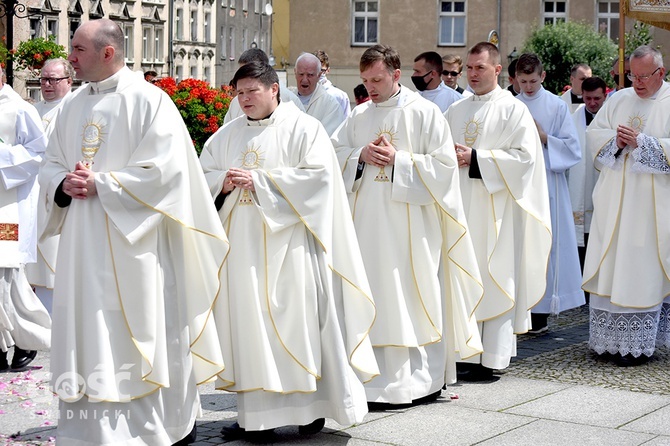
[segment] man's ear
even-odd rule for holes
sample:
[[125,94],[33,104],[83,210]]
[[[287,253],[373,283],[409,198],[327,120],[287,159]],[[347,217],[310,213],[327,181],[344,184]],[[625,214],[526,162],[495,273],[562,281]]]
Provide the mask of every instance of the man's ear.
[[115,55],[115,50],[113,46],[106,46],[103,50],[103,60],[106,62],[113,60]]

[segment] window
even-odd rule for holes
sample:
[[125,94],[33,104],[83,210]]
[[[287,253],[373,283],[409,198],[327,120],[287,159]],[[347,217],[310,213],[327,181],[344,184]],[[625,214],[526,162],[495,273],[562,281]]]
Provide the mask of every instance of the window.
[[243,0],[242,7],[243,11],[248,11],[248,0]]
[[76,30],[77,30],[81,23],[79,18],[71,18],[69,22],[69,37],[70,43],[72,39]]
[[196,78],[197,76],[197,66],[195,65],[191,65],[190,68],[190,78]]
[[619,2],[607,1],[600,1],[598,4],[598,11],[597,15],[598,31],[603,34],[607,35],[611,39],[618,42],[619,34]]
[[551,25],[555,24],[559,22],[565,22],[567,18],[567,1],[544,1],[543,9],[543,21],[544,25]]
[[210,33],[211,13],[209,12],[205,12],[204,19],[204,33],[203,40],[206,42],[211,42]]
[[203,69],[203,80],[211,84],[211,80],[210,78],[211,74],[211,70],[209,66],[205,65]]
[[369,45],[377,43],[378,39],[378,19],[379,15],[378,10],[379,1],[365,1],[353,0],[352,31],[352,43],[355,45]]
[[154,61],[159,62],[163,62],[163,28],[158,28],[158,27],[154,29]]
[[261,0],[255,0],[254,5],[254,11],[255,13],[259,13],[261,12],[260,1]]
[[30,18],[30,38],[33,39],[40,37],[42,26],[41,24],[41,20],[37,18]]
[[236,42],[235,37],[235,31],[234,27],[231,26],[229,29],[229,49],[228,53],[230,60],[234,60],[235,58],[235,46]]
[[58,34],[58,19],[56,18],[47,18],[46,20],[46,24],[47,38],[51,36],[52,36],[56,38]]
[[142,61],[149,61],[151,57],[150,47],[152,38],[151,33],[151,27],[144,27],[143,30],[142,53]]
[[179,40],[183,39],[183,34],[184,18],[183,9],[177,7],[176,12],[176,25],[175,23],[176,30],[175,35],[176,33],[176,38]]
[[466,1],[440,1],[439,31],[439,45],[456,45],[460,46],[465,45],[466,31]]
[[133,37],[133,25],[129,24],[125,24],[123,27],[124,37],[124,52],[126,61],[133,61],[134,56]]
[[176,80],[179,81],[185,79],[183,78],[184,68],[182,64],[176,66],[176,74],[175,72]]
[[190,14],[190,29],[191,41],[197,41],[197,10],[193,10]]
[[226,35],[227,28],[225,26],[221,26],[220,29],[220,55],[221,59],[225,59],[228,53],[227,52],[228,43],[227,34]]
[[245,51],[248,47],[249,49],[248,34],[248,29],[246,28],[245,27],[242,31],[242,47]]

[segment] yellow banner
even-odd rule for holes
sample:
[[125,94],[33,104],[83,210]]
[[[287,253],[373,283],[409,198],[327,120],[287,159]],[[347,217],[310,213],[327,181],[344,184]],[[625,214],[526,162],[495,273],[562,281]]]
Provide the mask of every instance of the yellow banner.
[[623,0],[623,11],[625,16],[638,20],[663,29],[670,30],[670,0]]

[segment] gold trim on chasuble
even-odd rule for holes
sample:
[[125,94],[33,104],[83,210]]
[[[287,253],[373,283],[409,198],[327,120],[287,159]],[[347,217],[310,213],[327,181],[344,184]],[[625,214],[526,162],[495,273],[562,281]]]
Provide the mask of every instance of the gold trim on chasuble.
[[19,241],[19,225],[15,223],[0,223],[0,241]]
[[641,132],[645,125],[647,120],[645,116],[640,114],[641,113],[636,113],[633,115],[629,116],[628,121],[628,125],[638,132]]
[[82,142],[81,151],[83,158],[81,160],[85,167],[90,169],[94,163],[94,158],[104,140],[103,136],[107,134],[103,131],[106,126],[102,121],[91,118],[85,124],[82,130]]
[[[396,143],[395,137],[397,133],[392,127],[381,127],[376,134],[377,138],[384,136],[387,140],[391,146],[395,147],[395,141]],[[389,178],[385,172],[384,167],[381,167],[379,172],[373,181],[380,182],[390,182]]]
[[[265,160],[263,159],[263,153],[258,147],[250,146],[243,151],[241,155],[242,168],[249,170],[258,169],[261,165],[261,161]],[[247,189],[243,189],[242,194],[239,200],[238,205],[252,205],[253,201],[249,194],[249,192]]]

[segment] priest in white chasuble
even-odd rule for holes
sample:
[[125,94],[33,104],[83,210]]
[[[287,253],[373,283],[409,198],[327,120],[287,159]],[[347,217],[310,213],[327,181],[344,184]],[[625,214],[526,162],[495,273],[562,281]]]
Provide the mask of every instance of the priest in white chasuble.
[[552,242],[548,192],[541,143],[532,117],[526,106],[498,86],[498,77],[501,71],[500,54],[496,46],[483,41],[469,50],[466,62],[466,71],[469,84],[475,93],[450,108],[445,115],[453,134],[460,170],[460,188],[484,286],[484,298],[476,309],[483,345],[483,355],[471,358],[463,367],[465,374],[458,376],[464,380],[479,381],[493,378],[493,369],[504,369],[509,365],[511,357],[516,356],[516,334],[528,332],[531,325],[530,309],[540,301],[545,291],[547,265]]
[[660,52],[648,46],[636,48],[630,58],[632,88],[627,88],[608,98],[588,128],[586,134],[587,147],[600,174],[593,192],[594,210],[584,268],[584,290],[590,293],[590,328],[589,347],[599,354],[611,354],[621,366],[636,365],[649,359],[658,347],[670,347],[670,232],[667,225],[670,220],[670,168],[668,161],[670,154],[670,86],[664,79],[666,72]]
[[332,138],[337,152],[350,202],[359,243],[378,312],[371,338],[382,375],[366,385],[368,402],[384,404],[410,404],[438,398],[444,385],[456,381],[455,360],[481,353],[481,344],[474,315],[475,309],[482,295],[482,286],[460,196],[457,164],[449,126],[438,107],[400,84],[400,60],[396,51],[389,46],[375,45],[364,52],[360,64],[361,77],[372,100],[357,107]]
[[356,238],[338,164],[328,135],[319,121],[300,111],[292,103],[280,102],[277,73],[266,63],[252,62],[239,68],[234,77],[240,105],[246,116],[238,117],[220,129],[205,145],[200,160],[222,223],[231,240],[231,250],[221,272],[222,288],[215,309],[214,318],[220,331],[226,369],[218,375],[217,388],[237,393],[238,421],[222,430],[225,439],[247,438],[259,440],[272,435],[273,428],[299,424],[301,433],[312,434],[321,430],[327,417],[345,426],[360,422],[367,412],[363,383],[379,374],[369,336],[376,312]]
[[211,379],[225,367],[211,313],[220,285],[218,274],[229,246],[213,205],[189,135],[177,109],[167,95],[124,66],[124,36],[118,25],[107,19],[87,22],[76,30],[69,58],[79,78],[89,82],[67,98],[56,118],[56,123],[39,176],[48,219],[42,237],[61,234],[54,291],[51,367],[53,390],[60,399],[60,416],[56,443],[64,445],[156,445],[187,444],[195,440],[194,423],[200,408],[196,384]]

